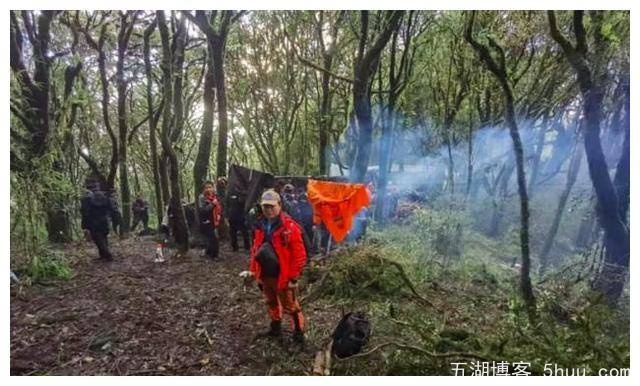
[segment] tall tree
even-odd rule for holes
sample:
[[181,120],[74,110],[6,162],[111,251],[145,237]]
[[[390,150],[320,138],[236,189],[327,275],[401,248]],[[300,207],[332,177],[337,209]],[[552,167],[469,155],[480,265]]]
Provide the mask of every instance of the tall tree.
[[[29,69],[25,64],[23,56],[23,34],[16,15],[14,11],[10,11],[11,26],[10,31],[10,66],[20,85],[21,100],[17,101],[21,106],[11,106],[12,113],[19,119],[27,130],[30,137],[28,149],[30,157],[38,158],[45,154],[47,147],[47,140],[50,134],[50,114],[49,110],[50,78],[50,71],[52,60],[49,50],[51,38],[50,32],[51,24],[57,12],[53,11],[43,11],[37,18],[37,25],[34,25],[33,13],[28,11],[22,11],[23,24],[32,50],[33,64],[33,74],[30,74]],[[16,161],[13,165],[17,167],[24,163],[15,155],[11,158]]]
[[[10,108],[12,113],[22,124],[26,130],[27,135],[23,135],[12,127],[11,132],[12,140],[19,141],[25,146],[26,154],[20,155],[12,149],[11,154],[11,170],[27,173],[29,179],[39,179],[34,171],[38,169],[37,162],[46,154],[52,131],[50,118],[53,114],[50,108],[51,92],[51,68],[52,62],[55,57],[50,51],[51,36],[50,31],[52,23],[58,11],[42,11],[38,16],[34,26],[34,16],[31,11],[21,11],[23,25],[32,50],[33,66],[33,74],[29,73],[31,66],[26,65],[24,59],[23,34],[15,12],[10,11],[10,67],[19,85],[20,98],[12,102]],[[71,240],[69,220],[63,206],[59,201],[60,197],[52,197],[50,204],[46,209],[48,238],[52,242],[62,242]],[[62,170],[58,160],[51,166],[57,171]],[[77,72],[68,81],[66,87],[71,88]]]
[[567,181],[558,201],[557,209],[554,213],[554,217],[546,237],[541,251],[539,255],[540,269],[539,268],[540,274],[544,273],[548,265],[548,257],[560,224],[565,207],[573,186],[577,178],[581,163],[582,153],[575,145],[567,173]]
[[168,200],[168,197],[163,198],[162,193],[160,179],[158,151],[157,148],[157,125],[160,114],[160,109],[154,118],[153,109],[153,99],[152,95],[153,89],[153,78],[151,61],[150,56],[150,38],[155,29],[157,24],[155,18],[144,31],[143,44],[145,72],[147,78],[146,85],[146,96],[148,113],[149,131],[149,140],[151,164],[156,207],[156,213],[158,224],[161,224],[163,215],[163,203]]
[[[414,62],[413,57],[415,49],[412,43],[425,28],[421,28],[416,34],[416,23],[417,15],[415,11],[410,11],[404,23],[399,23],[397,28],[393,31],[389,53],[388,82],[388,97],[381,110],[382,118],[381,126],[382,130],[379,149],[378,199],[375,216],[380,222],[385,223],[386,205],[388,201],[386,195],[389,171],[391,164],[392,137],[396,123],[396,109],[400,96],[405,89],[411,76]],[[400,44],[401,50],[397,49]]]
[[534,296],[530,278],[529,220],[529,203],[527,195],[522,142],[519,133],[515,115],[513,91],[509,79],[505,62],[506,62],[504,50],[495,40],[487,36],[488,43],[498,57],[496,61],[492,56],[489,47],[478,42],[473,36],[473,30],[476,12],[472,11],[465,29],[465,37],[489,70],[497,80],[502,90],[504,102],[504,117],[512,140],[516,163],[518,191],[520,199],[521,225],[520,232],[520,240],[522,261],[520,279],[520,287],[527,309],[530,321],[534,322],[537,318],[536,313],[536,301]]
[[81,25],[79,17],[79,11],[77,11],[74,20],[74,26],[82,32],[88,45],[97,52],[98,56],[97,60],[101,87],[101,104],[103,124],[109,136],[111,143],[111,154],[108,172],[106,178],[103,172],[99,168],[97,162],[84,152],[79,153],[81,157],[85,160],[95,175],[105,182],[105,189],[112,190],[115,186],[115,180],[119,157],[119,147],[118,138],[111,124],[109,113],[110,94],[109,93],[109,78],[107,74],[107,65],[105,47],[109,25],[108,17],[110,13],[104,11],[100,13],[100,19],[96,24],[100,29],[98,41],[91,34],[89,30],[96,26],[90,26],[90,22],[94,18],[89,18],[85,26]]
[[122,205],[122,220],[120,226],[120,234],[125,237],[129,232],[131,221],[131,196],[129,184],[127,158],[128,137],[129,131],[126,107],[127,89],[129,81],[125,77],[124,69],[126,56],[130,38],[138,16],[138,12],[132,11],[120,12],[120,26],[118,34],[117,43],[116,83],[117,89],[117,109],[119,141],[118,143],[119,151],[118,158],[119,172],[120,194]]
[[369,30],[369,11],[360,11],[360,39],[356,58],[354,64],[354,75],[352,93],[353,106],[358,130],[357,148],[354,160],[353,172],[351,176],[351,181],[364,181],[368,166],[372,140],[371,88],[371,80],[377,67],[382,51],[388,42],[401,19],[405,11],[388,11],[384,13],[383,21],[385,25],[382,30],[375,38],[367,50]]
[[218,142],[216,162],[216,174],[224,177],[227,173],[227,144],[228,128],[227,105],[224,65],[225,48],[230,26],[240,17],[245,13],[243,11],[237,12],[228,10],[222,11],[210,11],[209,16],[205,11],[197,10],[194,17],[190,12],[183,12],[190,20],[194,22],[206,37],[209,45],[213,66],[215,86],[217,95],[218,123]]
[[584,144],[590,175],[597,200],[597,211],[599,220],[605,234],[604,241],[606,252],[604,265],[595,284],[595,289],[603,293],[611,304],[616,303],[622,292],[630,257],[630,247],[629,230],[626,223],[629,196],[627,192],[616,188],[616,186],[629,186],[629,161],[628,130],[625,136],[625,145],[620,159],[614,183],[610,177],[600,138],[600,126],[603,106],[605,66],[602,58],[607,53],[604,47],[605,38],[602,32],[604,12],[598,11],[590,11],[591,28],[593,32],[593,50],[589,51],[588,38],[584,23],[584,11],[573,11],[573,31],[575,35],[575,43],[571,43],[559,29],[554,11],[548,11],[550,34],[559,45],[576,73],[583,100],[584,128],[583,132]]
[[204,109],[197,154],[194,165],[193,171],[195,199],[196,205],[198,204],[197,196],[206,178],[209,167],[209,162],[211,151],[213,131],[214,106],[215,100],[215,81],[212,57],[212,48],[210,44],[207,45],[208,54],[205,62],[206,70],[203,88],[203,105]]
[[331,99],[330,81],[332,68],[337,48],[338,32],[343,19],[345,15],[345,11],[338,11],[337,15],[334,20],[329,20],[330,32],[325,39],[325,11],[319,11],[318,19],[316,21],[316,32],[319,44],[320,52],[322,59],[323,67],[326,71],[322,71],[321,90],[321,103],[319,109],[319,134],[318,139],[319,173],[323,175],[327,174],[327,158],[329,138]]
[[[170,194],[169,205],[171,214],[174,218],[173,225],[173,232],[176,244],[180,252],[186,252],[189,248],[189,232],[186,221],[184,209],[182,203],[179,169],[177,156],[172,144],[172,127],[174,124],[172,117],[171,105],[174,100],[172,79],[173,77],[172,71],[174,67],[172,59],[174,57],[171,47],[169,33],[166,22],[164,11],[156,11],[157,21],[161,36],[162,46],[162,59],[161,66],[163,74],[163,94],[164,102],[161,141],[164,153],[166,154],[169,161],[169,172]],[[174,40],[177,44],[174,48],[177,52],[184,51],[184,45],[186,41],[186,29],[183,17],[182,18],[174,35]]]

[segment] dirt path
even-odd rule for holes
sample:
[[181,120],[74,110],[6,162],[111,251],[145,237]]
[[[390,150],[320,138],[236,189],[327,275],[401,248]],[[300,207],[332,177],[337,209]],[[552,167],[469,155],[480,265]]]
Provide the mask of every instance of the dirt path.
[[222,246],[221,258],[213,262],[200,257],[200,250],[192,250],[188,256],[161,264],[153,263],[154,242],[151,237],[112,242],[115,261],[111,263],[98,262],[96,248],[87,243],[78,243],[71,252],[81,257],[74,269],[75,275],[71,280],[52,283],[48,286],[36,286],[20,291],[14,286],[11,290],[11,374],[92,375],[227,375],[306,374],[309,370],[316,347],[323,342],[314,342],[314,336],[327,336],[331,322],[321,323],[328,311],[305,309],[310,329],[306,345],[302,350],[290,341],[290,336],[286,334],[284,344],[256,336],[268,326],[266,310],[257,288],[245,289],[237,274],[247,267],[247,252],[233,253],[227,244]]

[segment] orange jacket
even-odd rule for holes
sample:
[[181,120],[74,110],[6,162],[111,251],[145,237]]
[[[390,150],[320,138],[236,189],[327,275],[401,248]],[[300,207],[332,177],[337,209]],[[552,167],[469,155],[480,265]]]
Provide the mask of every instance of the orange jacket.
[[213,225],[216,229],[218,227],[221,221],[222,212],[221,203],[218,199],[216,193],[208,194],[203,193],[202,195],[204,200],[201,204],[202,206],[205,202],[212,205],[212,209],[207,218]]
[[[298,279],[305,264],[307,258],[302,236],[301,228],[292,218],[283,212],[281,212],[280,217],[281,225],[272,232],[271,240],[274,250],[278,256],[280,271],[278,278],[278,289],[282,290],[286,288],[288,283],[291,279]],[[249,270],[253,273],[256,279],[261,283],[261,268],[256,259],[257,252],[265,239],[265,231],[262,227],[262,220],[256,228],[251,253]]]

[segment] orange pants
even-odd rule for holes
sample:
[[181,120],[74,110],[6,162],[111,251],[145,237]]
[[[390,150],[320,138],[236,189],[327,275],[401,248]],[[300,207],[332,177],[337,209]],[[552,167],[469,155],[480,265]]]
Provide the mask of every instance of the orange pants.
[[292,316],[292,328],[294,329],[298,328],[302,331],[304,331],[304,319],[301,307],[296,296],[296,288],[290,289],[278,290],[277,285],[277,278],[263,278],[263,292],[268,309],[268,313],[272,321],[281,321],[283,311]]

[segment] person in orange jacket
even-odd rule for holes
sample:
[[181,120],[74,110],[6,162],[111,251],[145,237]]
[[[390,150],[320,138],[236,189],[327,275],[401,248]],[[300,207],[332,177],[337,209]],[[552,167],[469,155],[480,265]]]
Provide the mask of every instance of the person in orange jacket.
[[257,282],[265,298],[271,320],[270,328],[267,334],[274,337],[281,336],[281,323],[283,311],[291,316],[293,329],[293,340],[300,343],[304,342],[304,319],[301,307],[296,296],[298,280],[307,258],[300,225],[295,222],[291,217],[282,211],[280,195],[274,190],[267,190],[262,194],[260,203],[262,211],[264,217],[257,222],[251,252],[249,270]]
[[212,259],[218,258],[219,247],[219,243],[216,231],[220,223],[222,209],[219,201],[215,193],[213,182],[209,181],[203,182],[203,191],[198,198],[198,205],[200,220],[200,230],[206,242],[206,246],[205,255]]

